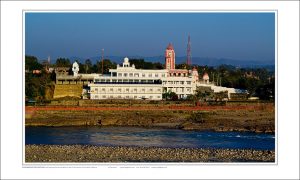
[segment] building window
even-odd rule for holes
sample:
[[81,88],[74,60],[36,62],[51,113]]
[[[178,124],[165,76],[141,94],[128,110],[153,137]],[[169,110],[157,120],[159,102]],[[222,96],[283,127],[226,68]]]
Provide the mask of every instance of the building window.
[[148,76],[148,77],[152,77],[152,73],[151,72]]
[[139,77],[139,74],[138,73],[134,73],[134,77]]
[[118,73],[118,77],[122,77],[122,73]]
[[135,87],[134,92],[137,92],[137,89]]
[[95,88],[95,91],[98,91],[98,88]]
[[113,88],[110,88],[110,92],[113,92]]
[[129,77],[133,77],[133,73],[129,73]]
[[102,91],[105,92],[105,88],[102,88]]
[[118,98],[121,99],[121,95],[119,95]]
[[95,95],[95,99],[98,99],[99,98],[98,95]]
[[160,98],[160,96],[157,96],[157,98]]
[[106,98],[106,95],[101,96],[104,98]]
[[158,74],[155,74],[155,77],[158,77]]
[[151,99],[154,97],[152,96],[148,97]]
[[191,83],[191,81],[187,81],[187,84],[190,85]]
[[137,96],[134,96],[134,99],[137,99]]
[[184,84],[184,81],[180,81],[180,84]]
[[126,92],[129,92],[129,88],[126,88]]
[[129,75],[126,73],[124,73],[124,77],[127,77]]
[[161,92],[161,89],[157,89],[158,92]]
[[143,72],[142,77],[145,77],[145,74]]
[[111,94],[110,98],[113,99],[113,96]]
[[129,99],[129,96],[126,96],[126,99]]
[[153,89],[148,90],[151,92],[153,92]]
[[165,74],[162,74],[162,77],[165,77]]
[[145,89],[142,89],[142,92],[145,92]]
[[118,90],[118,92],[121,92],[122,91],[120,87]]

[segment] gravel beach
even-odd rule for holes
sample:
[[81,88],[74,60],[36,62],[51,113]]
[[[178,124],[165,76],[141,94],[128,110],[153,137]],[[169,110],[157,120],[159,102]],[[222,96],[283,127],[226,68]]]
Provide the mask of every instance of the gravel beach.
[[216,149],[182,148],[169,148],[147,147],[109,147],[85,145],[25,145],[25,159],[26,163],[35,162],[101,162],[173,162],[275,162],[275,151],[261,150],[237,149]]

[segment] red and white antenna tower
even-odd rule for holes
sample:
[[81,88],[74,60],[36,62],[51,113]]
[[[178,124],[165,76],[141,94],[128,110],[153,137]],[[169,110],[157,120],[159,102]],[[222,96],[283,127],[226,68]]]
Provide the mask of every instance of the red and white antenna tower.
[[102,59],[101,57],[102,61],[102,76],[104,72],[104,49],[102,49],[101,51]]
[[188,39],[187,50],[187,61],[186,63],[189,67],[191,64],[191,48],[190,35],[188,35]]

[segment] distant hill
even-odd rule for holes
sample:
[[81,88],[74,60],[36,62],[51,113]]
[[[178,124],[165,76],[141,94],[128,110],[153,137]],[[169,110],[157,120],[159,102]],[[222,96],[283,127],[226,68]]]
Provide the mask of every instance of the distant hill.
[[[223,64],[230,65],[242,68],[249,68],[266,67],[272,69],[276,68],[275,67],[275,61],[266,61],[260,62],[262,61],[248,60],[239,60],[235,59],[219,58],[199,57],[192,57],[192,64],[203,65],[211,66],[215,67]],[[129,59],[144,59],[145,61],[156,62],[164,63],[166,57],[162,56],[153,56],[149,57],[139,56],[128,56]],[[78,60],[82,63],[84,63],[85,59],[90,59],[94,64],[98,59],[98,61],[102,59],[99,55],[94,57],[86,58],[75,57],[71,57],[69,58],[71,61]],[[122,63],[124,58],[123,56],[105,56],[105,58],[117,63]],[[183,63],[187,60],[185,56],[179,56],[181,57],[176,57],[176,63]]]

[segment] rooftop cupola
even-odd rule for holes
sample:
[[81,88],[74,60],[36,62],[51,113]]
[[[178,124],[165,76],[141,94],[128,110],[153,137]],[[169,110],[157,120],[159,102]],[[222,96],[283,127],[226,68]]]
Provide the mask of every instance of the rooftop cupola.
[[129,58],[127,57],[124,58],[123,67],[130,67]]

